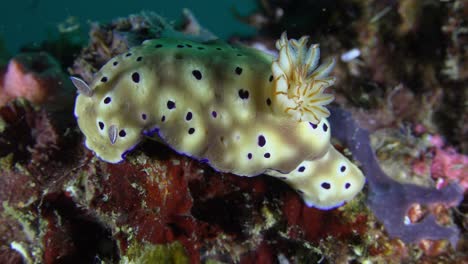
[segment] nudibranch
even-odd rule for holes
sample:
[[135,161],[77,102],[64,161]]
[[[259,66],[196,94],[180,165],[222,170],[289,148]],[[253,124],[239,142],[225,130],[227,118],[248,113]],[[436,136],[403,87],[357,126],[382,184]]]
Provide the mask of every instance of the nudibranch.
[[327,120],[329,113],[324,106],[334,99],[323,91],[335,82],[333,78],[328,76],[334,65],[333,59],[319,66],[319,45],[307,46],[307,38],[288,40],[284,33],[276,44],[280,54],[277,58],[252,48],[230,45],[219,41],[199,42],[170,38],[147,40],[141,45],[111,59],[95,75],[90,85],[75,76],[72,81],[79,91],[76,101],[75,112],[79,126],[85,136],[85,145],[104,161],[114,163],[122,161],[126,154],[146,137],[152,137],[171,147],[177,152],[205,162],[218,171],[233,173],[242,176],[254,176],[264,173],[284,180],[298,192],[309,206],[326,209],[338,206],[354,197],[363,187],[365,180],[360,170],[330,144],[330,126]]

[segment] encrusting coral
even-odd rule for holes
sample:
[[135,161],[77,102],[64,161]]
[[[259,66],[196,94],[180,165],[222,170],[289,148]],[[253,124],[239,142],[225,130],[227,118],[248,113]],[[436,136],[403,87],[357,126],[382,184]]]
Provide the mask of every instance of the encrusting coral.
[[425,205],[430,204],[441,203],[447,206],[458,205],[463,198],[463,189],[456,183],[452,183],[444,188],[439,190],[412,184],[402,184],[386,175],[380,167],[374,152],[371,147],[368,131],[358,126],[349,113],[341,109],[333,108],[331,122],[336,129],[333,135],[347,145],[355,157],[362,165],[363,170],[366,175],[369,184],[370,192],[368,199],[368,204],[373,212],[385,226],[387,231],[392,237],[396,237],[407,243],[412,243],[420,241],[422,239],[448,239],[455,249],[459,238],[459,231],[456,226],[450,226],[446,227],[438,224],[434,215],[430,214],[426,216],[423,220],[417,223],[407,224],[405,219],[411,206],[415,204]]
[[330,128],[326,118],[329,112],[323,106],[332,100],[333,96],[323,93],[324,89],[332,84],[334,79],[328,75],[333,66],[333,60],[318,68],[319,50],[317,44],[307,48],[307,38],[288,40],[285,33],[277,43],[280,54],[277,60],[265,53],[247,47],[227,45],[221,42],[197,42],[175,38],[163,38],[145,41],[142,46],[136,47],[112,59],[98,72],[90,85],[73,76],[72,80],[80,93],[76,100],[75,112],[80,128],[86,137],[86,146],[102,159],[113,163],[118,162],[146,136],[152,136],[170,146],[178,152],[208,163],[218,171],[229,172],[243,176],[254,176],[264,173],[277,177],[285,181],[301,194],[308,205],[326,209],[338,206],[355,196],[364,186],[364,177],[358,168],[330,145]]

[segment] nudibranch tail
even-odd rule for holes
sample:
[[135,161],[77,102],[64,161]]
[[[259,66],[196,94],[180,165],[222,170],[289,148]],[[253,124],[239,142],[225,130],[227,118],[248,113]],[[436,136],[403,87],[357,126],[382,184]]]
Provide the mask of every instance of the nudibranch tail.
[[292,39],[288,41],[286,33],[282,33],[281,39],[277,41],[276,46],[279,51],[278,59],[272,63],[272,69],[273,75],[275,82],[275,97],[277,104],[277,111],[286,113],[295,120],[300,121],[307,121],[316,124],[323,118],[327,118],[330,113],[324,106],[330,103],[334,99],[333,95],[324,93],[325,89],[334,84],[335,78],[328,76],[335,64],[334,58],[317,68],[320,55],[320,50],[318,44],[312,44],[308,49],[307,45],[308,37],[303,37],[298,40]]
[[352,199],[362,190],[365,182],[365,178],[359,168],[352,163],[332,146],[330,146],[326,154],[319,158],[311,160],[305,160],[297,166],[297,168],[288,173],[282,173],[275,171],[267,171],[266,174],[279,178],[285,181],[297,191],[302,197],[308,206],[326,210],[335,208]]

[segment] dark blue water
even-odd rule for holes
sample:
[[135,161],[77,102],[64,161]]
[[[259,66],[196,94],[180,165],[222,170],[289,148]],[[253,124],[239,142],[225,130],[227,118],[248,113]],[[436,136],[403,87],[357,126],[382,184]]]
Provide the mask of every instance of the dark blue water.
[[12,52],[17,51],[20,46],[26,43],[38,42],[57,32],[58,25],[71,18],[76,20],[69,24],[78,24],[87,32],[88,21],[95,21],[106,22],[118,17],[123,17],[142,11],[153,11],[171,20],[179,19],[182,8],[189,8],[196,16],[201,24],[221,38],[225,38],[235,33],[245,33],[254,32],[251,28],[236,20],[231,10],[234,6],[241,13],[247,14],[255,7],[254,0],[225,0],[221,1],[205,0],[186,1],[182,0],[160,1],[162,0],[153,1],[133,0],[135,1],[121,0],[107,1],[93,0],[69,1],[47,0],[19,0],[15,1],[5,1],[2,6],[0,18],[0,39],[4,40],[8,49]]

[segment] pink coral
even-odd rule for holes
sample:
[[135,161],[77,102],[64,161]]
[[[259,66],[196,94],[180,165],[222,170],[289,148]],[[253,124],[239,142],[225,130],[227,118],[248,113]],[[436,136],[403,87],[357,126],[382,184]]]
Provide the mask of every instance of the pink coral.
[[437,187],[439,188],[444,185],[445,179],[449,179],[458,182],[465,192],[467,191],[468,187],[468,156],[461,154],[457,153],[454,148],[449,147],[447,148],[435,148],[435,155],[431,165],[431,174],[433,178],[438,179],[440,184]]
[[22,65],[13,59],[9,62],[3,83],[2,88],[2,92],[0,95],[0,104],[4,104],[14,98],[19,97],[24,97],[31,101],[43,101],[45,91],[41,87],[39,82],[32,73],[27,73]]
[[65,91],[64,87],[68,82],[62,72],[59,64],[50,56],[46,53],[41,52],[39,53],[29,53],[21,54],[10,60],[5,71],[0,78],[0,106],[4,105],[8,102],[16,98],[22,97],[36,104],[40,104],[65,98],[63,95]]
[[452,147],[445,146],[445,140],[439,135],[429,135],[429,141],[430,147],[428,151],[433,154],[431,159],[426,159],[424,154],[422,159],[413,163],[412,170],[419,175],[431,175],[432,178],[437,180],[437,188],[440,189],[447,185],[448,181],[455,181],[463,188],[464,193],[468,188],[468,156],[459,153]]

